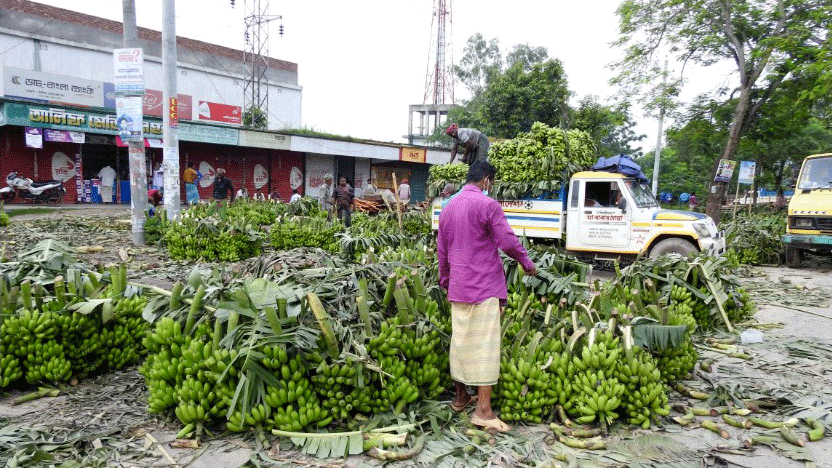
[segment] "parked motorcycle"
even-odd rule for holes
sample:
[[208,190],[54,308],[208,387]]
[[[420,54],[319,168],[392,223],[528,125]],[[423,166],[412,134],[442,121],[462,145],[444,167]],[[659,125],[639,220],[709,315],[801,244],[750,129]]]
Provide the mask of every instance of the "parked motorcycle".
[[0,189],[0,196],[4,202],[10,202],[17,197],[24,200],[28,200],[34,203],[38,202],[59,204],[62,201],[66,190],[61,181],[35,182],[27,178],[19,177],[17,172],[12,172],[7,175],[6,179],[7,187]]

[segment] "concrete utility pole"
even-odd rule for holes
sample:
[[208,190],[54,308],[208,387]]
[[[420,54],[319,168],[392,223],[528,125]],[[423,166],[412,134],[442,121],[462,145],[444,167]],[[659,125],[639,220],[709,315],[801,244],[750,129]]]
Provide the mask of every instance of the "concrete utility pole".
[[[660,165],[660,160],[663,129],[663,120],[665,113],[665,103],[662,101],[658,121],[658,131],[654,162],[652,185],[652,192],[654,197],[657,196]],[[668,61],[665,58],[662,87],[662,99],[665,99],[666,82]]]
[[170,219],[178,219],[181,203],[179,169],[178,136],[177,91],[177,54],[175,20],[175,0],[163,0],[162,54],[164,83],[163,96],[163,101],[166,105],[166,110],[163,114],[163,134],[164,198],[164,205]]
[[[144,233],[145,211],[147,207],[147,185],[144,141],[128,141],[131,202],[132,234],[133,244],[137,246],[145,245]],[[136,18],[135,0],[123,0],[123,43],[125,48],[138,47],[138,36]]]

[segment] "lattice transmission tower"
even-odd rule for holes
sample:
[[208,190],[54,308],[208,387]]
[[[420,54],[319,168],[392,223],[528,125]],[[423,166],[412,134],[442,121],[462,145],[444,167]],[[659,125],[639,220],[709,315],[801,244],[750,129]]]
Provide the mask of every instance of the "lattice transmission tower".
[[450,26],[452,26],[452,12],[451,7],[452,0],[434,0],[434,5],[431,29],[431,42],[429,50],[428,67],[426,75],[425,91],[423,104],[439,105],[444,104],[454,104],[454,90],[452,44],[452,36]]
[[[243,111],[246,112],[253,107],[259,108],[268,120],[269,89],[267,72],[269,67],[269,23],[280,19],[279,33],[283,37],[282,15],[270,15],[269,10],[269,0],[244,0],[245,45],[244,52],[244,61],[247,73],[246,81],[244,85],[244,101]],[[236,0],[231,0],[232,7]]]
[[[447,118],[448,110],[454,106],[454,85],[452,39],[452,0],[434,0],[431,28],[431,37],[429,49],[423,103],[419,105],[410,105],[409,110],[409,129],[407,137],[410,143],[423,143],[435,127],[442,125]],[[414,123],[414,114],[418,120]]]

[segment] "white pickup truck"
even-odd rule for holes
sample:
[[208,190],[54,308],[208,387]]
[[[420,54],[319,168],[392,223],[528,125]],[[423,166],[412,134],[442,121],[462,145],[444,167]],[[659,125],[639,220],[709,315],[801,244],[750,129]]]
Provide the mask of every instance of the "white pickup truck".
[[[638,255],[659,256],[670,253],[686,254],[702,250],[716,256],[725,252],[725,238],[709,216],[693,212],[662,209],[646,185],[619,173],[595,171],[578,172],[569,180],[568,197],[564,189],[558,199],[534,199],[500,200],[501,205],[509,223],[517,235],[532,238],[565,239],[565,250],[578,256],[605,260],[633,258]],[[432,226],[438,230],[438,220],[445,200],[438,198],[432,202]]]

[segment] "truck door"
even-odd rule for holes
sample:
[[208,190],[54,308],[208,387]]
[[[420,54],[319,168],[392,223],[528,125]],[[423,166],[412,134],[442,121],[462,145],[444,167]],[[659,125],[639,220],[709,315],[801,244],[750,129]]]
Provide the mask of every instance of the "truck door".
[[[631,216],[634,206],[633,202],[627,198],[628,192],[620,185],[618,180],[609,181],[586,181],[583,201],[578,218],[580,222],[580,240],[583,245],[602,249],[620,250],[629,246],[630,242]],[[617,198],[620,193],[627,205],[623,207],[617,206]],[[570,224],[576,219],[572,218],[568,220]]]

